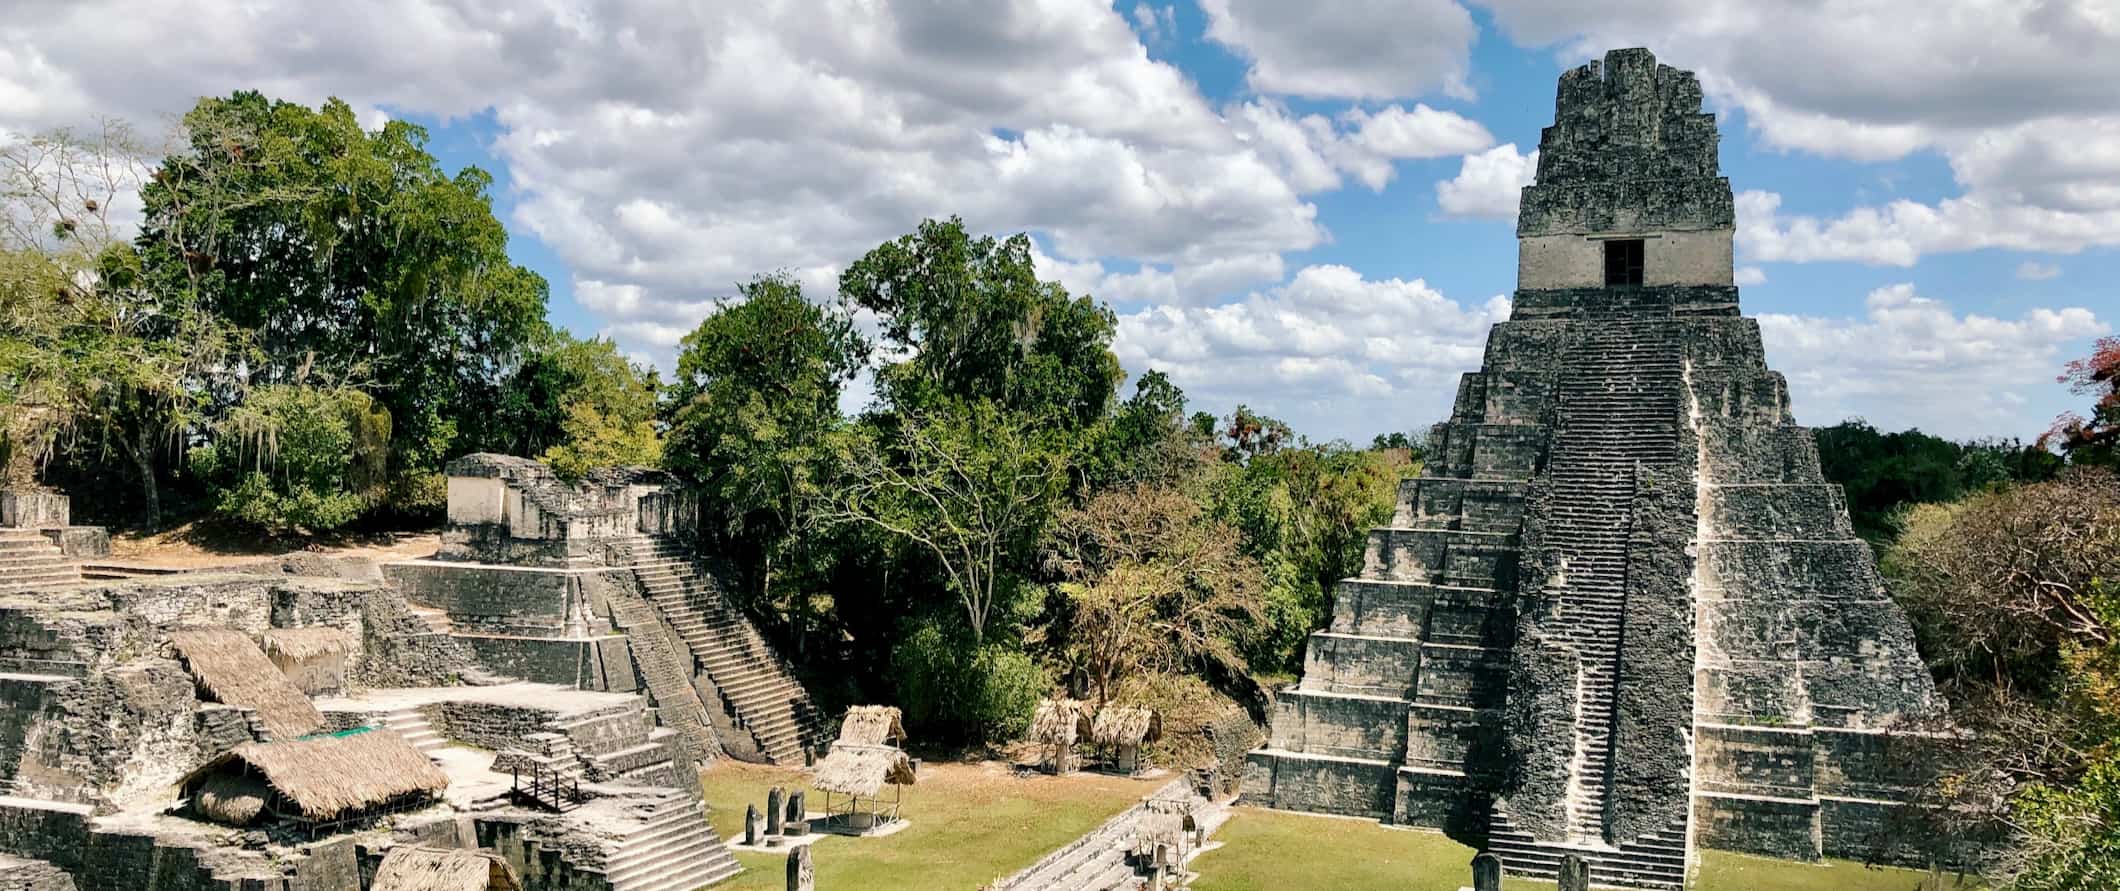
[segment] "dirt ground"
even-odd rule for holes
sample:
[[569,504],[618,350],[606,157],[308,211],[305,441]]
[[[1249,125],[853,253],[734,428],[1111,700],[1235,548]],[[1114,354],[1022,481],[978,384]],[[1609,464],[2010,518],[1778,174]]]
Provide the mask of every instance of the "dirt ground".
[[102,562],[132,565],[190,569],[244,563],[296,553],[341,557],[365,557],[379,561],[411,559],[433,555],[439,547],[439,532],[369,533],[303,541],[269,539],[226,532],[194,523],[152,534],[126,533],[112,536],[110,557]]

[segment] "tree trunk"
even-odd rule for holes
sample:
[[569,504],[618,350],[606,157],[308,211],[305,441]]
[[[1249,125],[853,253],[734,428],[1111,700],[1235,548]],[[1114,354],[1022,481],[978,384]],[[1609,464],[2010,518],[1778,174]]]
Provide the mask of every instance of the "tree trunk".
[[159,494],[154,465],[152,434],[144,428],[137,432],[138,443],[124,438],[119,440],[132,460],[142,488],[145,529],[150,532],[158,530],[161,518]]

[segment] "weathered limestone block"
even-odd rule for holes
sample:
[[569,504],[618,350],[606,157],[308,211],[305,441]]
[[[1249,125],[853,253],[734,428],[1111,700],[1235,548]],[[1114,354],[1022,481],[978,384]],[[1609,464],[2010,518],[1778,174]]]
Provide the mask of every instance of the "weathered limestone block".
[[1400,699],[1293,689],[1284,691],[1277,700],[1271,744],[1275,749],[1341,757],[1373,760],[1397,760],[1405,750],[1405,701]]
[[51,492],[32,490],[0,490],[0,527],[38,529],[66,527],[70,525],[70,501],[67,496]]
[[767,834],[771,836],[778,836],[783,834],[786,813],[785,808],[785,793],[781,787],[776,786],[769,789],[766,808],[767,816]]
[[1456,835],[1480,831],[1485,815],[1481,787],[1459,770],[1431,769],[1408,766],[1396,770],[1396,785],[1390,821],[1395,825],[1442,830]]
[[744,844],[748,846],[756,846],[760,844],[762,836],[760,815],[756,803],[747,804],[746,810],[744,840]]
[[1283,809],[1384,819],[1392,813],[1396,787],[1395,768],[1387,762],[1290,753],[1268,750],[1251,752],[1246,761],[1242,797],[1248,803]]
[[[787,802],[787,821],[793,823],[807,821],[807,813],[804,790],[797,788],[789,796]],[[797,835],[807,834],[803,832],[796,832]]]
[[1317,632],[1310,637],[1305,652],[1304,682],[1319,691],[1389,697],[1403,699],[1413,695],[1416,674],[1421,669],[1421,645],[1419,641],[1405,638],[1353,635],[1330,632]]
[[1818,836],[1819,801],[1812,798],[1786,798],[1718,793],[1699,793],[1694,796],[1694,826],[1699,844],[1718,849],[1796,860],[1815,860],[1821,855],[1815,840]]
[[1407,708],[1407,748],[1404,763],[1410,767],[1432,770],[1484,773],[1493,773],[1499,759],[1498,716],[1490,711],[1461,706],[1415,703]]
[[1424,703],[1481,708],[1496,708],[1506,690],[1507,668],[1503,652],[1476,645],[1422,643],[1422,657],[1415,698]]
[[1809,798],[1817,784],[1815,733],[1806,728],[1752,727],[1700,723],[1696,728],[1697,766],[1696,788],[1702,791],[1773,797]]
[[1692,621],[1694,607],[1688,582],[1693,570],[1689,549],[1697,528],[1695,481],[1684,465],[1666,470],[1644,468],[1633,501],[1633,527],[1627,567],[1625,618],[1625,653],[1621,661],[1611,741],[1612,764],[1606,803],[1606,821],[1613,838],[1634,839],[1685,821],[1690,805],[1685,789],[1672,778],[1686,776],[1693,760],[1687,732],[1692,727],[1695,648]]
[[107,530],[102,527],[73,526],[56,528],[43,528],[42,532],[60,551],[63,556],[75,561],[106,558],[110,555],[110,538]]

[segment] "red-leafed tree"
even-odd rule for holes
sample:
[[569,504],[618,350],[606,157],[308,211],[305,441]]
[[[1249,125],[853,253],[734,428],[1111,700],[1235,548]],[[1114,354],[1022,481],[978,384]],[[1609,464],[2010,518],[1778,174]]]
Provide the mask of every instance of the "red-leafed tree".
[[2088,416],[2072,412],[2063,414],[2040,440],[2041,444],[2058,448],[2073,458],[2095,452],[2109,452],[2120,446],[2120,336],[2109,336],[2097,340],[2089,356],[2069,362],[2058,379],[2077,394],[2094,397],[2095,401]]

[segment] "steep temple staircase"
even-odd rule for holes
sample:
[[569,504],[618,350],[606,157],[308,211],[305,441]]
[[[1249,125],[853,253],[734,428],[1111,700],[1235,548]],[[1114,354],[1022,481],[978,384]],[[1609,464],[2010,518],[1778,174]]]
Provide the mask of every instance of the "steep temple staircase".
[[1545,541],[1558,550],[1564,566],[1558,592],[1560,636],[1578,655],[1576,736],[1569,780],[1567,841],[1541,841],[1511,825],[1505,813],[1494,814],[1489,846],[1514,873],[1555,876],[1563,856],[1575,853],[1590,862],[1593,876],[1621,878],[1638,887],[1683,887],[1686,865],[1685,823],[1615,845],[1607,840],[1606,823],[1617,679],[1620,673],[1633,502],[1641,466],[1670,466],[1679,462],[1683,376],[1680,353],[1667,323],[1620,317],[1586,321],[1581,339],[1567,355],[1558,393],[1559,417],[1548,465],[1552,489]]
[[761,756],[774,765],[803,765],[806,751],[819,751],[830,738],[825,721],[792,671],[752,623],[725,598],[713,573],[681,544],[666,537],[642,535],[621,545],[643,593],[682,643],[697,671],[703,671],[719,695],[719,706],[749,738]]

